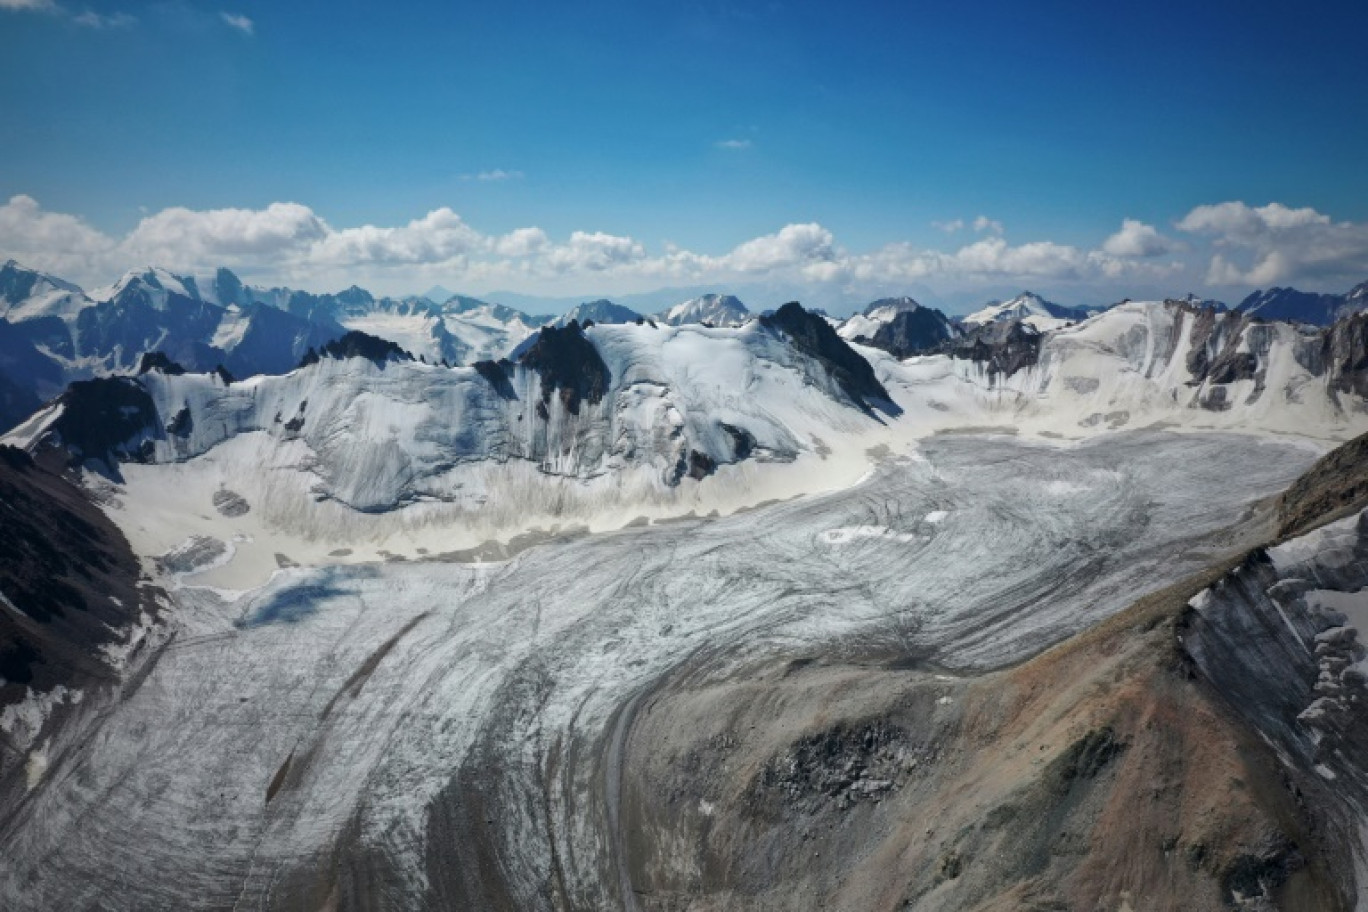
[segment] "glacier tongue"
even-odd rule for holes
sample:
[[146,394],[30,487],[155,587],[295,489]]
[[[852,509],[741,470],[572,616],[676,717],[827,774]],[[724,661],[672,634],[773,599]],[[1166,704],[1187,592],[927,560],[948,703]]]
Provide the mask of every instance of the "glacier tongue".
[[[617,712],[694,654],[731,655],[736,662],[801,651],[924,657],[947,667],[982,668],[1016,661],[1204,565],[1212,552],[1241,545],[1221,533],[1255,500],[1284,486],[1311,457],[1306,450],[1249,436],[1111,434],[1069,449],[1022,444],[1000,437],[948,436],[926,441],[916,459],[890,459],[857,488],[714,520],[693,520],[544,545],[498,565],[390,564],[281,570],[269,586],[230,601],[206,589],[180,589],[177,636],[136,692],[112,710],[98,737],[50,763],[42,784],[10,827],[0,893],[21,907],[83,907],[116,895],[131,907],[311,905],[339,890],[351,906],[386,899],[402,907],[471,906],[462,872],[499,873],[514,908],[549,907],[554,880],[587,907],[611,907],[619,898],[602,795]],[[886,529],[831,545],[831,530]]]

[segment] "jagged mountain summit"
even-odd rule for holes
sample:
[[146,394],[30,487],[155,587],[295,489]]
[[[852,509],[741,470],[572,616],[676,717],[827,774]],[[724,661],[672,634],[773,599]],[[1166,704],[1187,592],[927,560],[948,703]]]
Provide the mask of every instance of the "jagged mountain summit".
[[960,322],[966,326],[983,325],[988,323],[1015,320],[1022,321],[1037,331],[1053,330],[1085,319],[1099,311],[1092,309],[1067,307],[1049,302],[1033,292],[1026,291],[1016,297],[1004,302],[993,302],[981,309],[962,318]]
[[893,320],[901,312],[917,312],[922,306],[912,297],[903,297],[878,299],[870,303],[860,312],[840,322],[837,330],[843,339],[852,340],[861,337],[872,338],[880,328]]
[[1277,287],[1252,293],[1237,306],[1239,310],[1269,320],[1278,320],[1327,326],[1344,317],[1368,310],[1368,282],[1363,282],[1344,294],[1302,292],[1292,288]]
[[0,269],[0,318],[15,323],[52,317],[65,320],[90,302],[80,287],[56,277],[27,268],[10,259]]
[[710,293],[685,301],[657,314],[654,319],[667,325],[682,325],[688,323],[704,323],[715,326],[740,326],[753,318],[748,309],[738,298],[732,295]]
[[619,324],[634,323],[644,319],[642,315],[631,309],[617,304],[607,299],[598,299],[576,305],[565,313],[550,320],[547,325],[564,327],[573,322],[583,325],[587,323],[602,324]]
[[[841,325],[839,332],[852,341],[887,351],[899,359],[931,353],[944,352],[952,341],[963,335],[962,329],[938,309],[922,306],[909,298],[877,300],[861,314],[853,316]],[[874,331],[868,335],[857,331],[870,328]]]

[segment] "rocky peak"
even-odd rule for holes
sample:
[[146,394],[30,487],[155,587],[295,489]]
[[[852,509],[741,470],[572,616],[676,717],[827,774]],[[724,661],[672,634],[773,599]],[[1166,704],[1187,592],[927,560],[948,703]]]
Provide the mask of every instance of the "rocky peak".
[[884,408],[893,408],[890,397],[867,361],[839,336],[825,318],[805,310],[798,302],[788,302],[771,315],[762,316],[759,321],[763,327],[778,334],[796,350],[816,360],[851,400],[867,409],[876,401]]
[[353,330],[332,341],[327,342],[318,349],[310,348],[300,363],[300,367],[308,366],[317,363],[324,358],[343,360],[351,358],[364,358],[382,368],[387,362],[414,361],[413,356],[395,343],[360,331]]
[[597,404],[607,392],[611,379],[610,371],[595,347],[585,336],[578,322],[573,319],[563,327],[548,326],[541,329],[534,343],[521,354],[520,364],[541,374],[542,407],[538,412],[545,417],[545,409],[553,392],[558,391],[566,410],[572,414],[578,414],[581,401]]
[[900,359],[938,351],[957,334],[948,318],[938,309],[915,306],[914,308],[901,310],[888,322],[879,327],[872,338],[860,337],[855,341],[882,349]]
[[1018,319],[995,320],[979,325],[968,326],[964,335],[947,343],[943,349],[953,357],[972,360],[984,364],[990,375],[1010,376],[1019,370],[1036,365],[1043,335],[1023,320]]

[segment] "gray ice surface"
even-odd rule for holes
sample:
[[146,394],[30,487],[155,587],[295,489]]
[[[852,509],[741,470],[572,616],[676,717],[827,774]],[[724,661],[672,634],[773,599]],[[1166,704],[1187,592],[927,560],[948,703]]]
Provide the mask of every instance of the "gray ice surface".
[[140,688],[108,714],[85,742],[55,757],[18,817],[0,825],[0,905],[7,909],[263,908],[294,903],[304,881],[337,866],[374,882],[394,908],[438,905],[444,859],[465,864],[464,817],[451,807],[477,793],[490,810],[485,837],[500,857],[496,871],[522,909],[547,907],[551,880],[580,907],[622,907],[610,833],[615,798],[601,768],[620,709],[699,654],[741,662],[772,654],[883,655],[966,672],[1018,661],[1202,566],[1229,543],[1212,534],[1243,518],[1252,502],[1281,489],[1315,457],[1306,449],[1241,435],[1115,434],[1071,449],[1029,445],[1004,438],[955,435],[925,441],[922,461],[888,462],[858,488],[718,519],[677,522],[538,546],[503,564],[407,563],[286,571],[268,588],[231,603],[205,590],[181,590],[178,634]]

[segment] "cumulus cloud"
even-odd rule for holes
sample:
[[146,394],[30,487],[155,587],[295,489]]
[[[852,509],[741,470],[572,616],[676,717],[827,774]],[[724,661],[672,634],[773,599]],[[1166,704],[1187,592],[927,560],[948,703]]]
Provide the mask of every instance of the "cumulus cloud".
[[897,241],[866,251],[848,251],[828,228],[815,221],[789,224],[714,254],[667,244],[654,250],[635,237],[598,230],[577,230],[557,237],[534,225],[498,234],[484,233],[446,206],[399,225],[334,226],[305,204],[279,201],[259,209],[229,208],[202,210],[174,207],[147,214],[126,234],[111,237],[74,215],[46,211],[32,198],[19,194],[0,207],[0,259],[9,256],[78,281],[106,281],[126,269],[154,263],[194,274],[224,264],[264,280],[317,289],[358,281],[409,288],[428,277],[492,287],[557,289],[589,287],[607,292],[629,287],[773,280],[847,286],[860,283],[895,285],[923,281],[958,285],[1090,282],[1167,277],[1183,271],[1194,280],[1203,267],[1211,284],[1268,284],[1297,276],[1368,272],[1368,226],[1334,222],[1313,210],[1222,204],[1196,208],[1178,223],[1185,232],[1209,235],[1214,251],[1197,262],[1192,250],[1138,220],[1126,219],[1118,231],[1092,248],[1036,239],[1014,244],[992,223],[961,222],[960,231],[977,226],[980,232],[946,250]]
[[963,219],[958,218],[948,221],[934,221],[930,224],[935,228],[948,234],[957,232],[961,230],[965,227],[965,223]]
[[1135,219],[1127,218],[1123,220],[1121,229],[1104,241],[1101,248],[1104,253],[1117,257],[1151,258],[1172,253],[1182,249],[1182,245],[1162,235],[1152,226]]
[[753,144],[752,140],[748,139],[739,139],[734,138],[718,141],[715,145],[717,148],[725,150],[738,151],[752,148]]
[[1368,223],[1338,222],[1310,207],[1292,208],[1276,202],[1254,208],[1238,200],[1195,207],[1178,224],[1179,230],[1209,236],[1217,249],[1208,266],[1206,281],[1214,285],[1260,285],[1336,279],[1361,280],[1368,271]]
[[34,198],[26,195],[16,195],[0,208],[0,256],[18,258],[29,264],[57,273],[88,275],[106,268],[106,258],[118,246],[116,241],[75,216],[44,211]]
[[498,255],[510,257],[526,257],[531,256],[549,247],[551,242],[545,231],[535,226],[533,227],[517,229],[492,241],[492,249]]
[[550,247],[545,256],[546,261],[556,272],[603,272],[646,259],[645,247],[630,237],[617,236],[601,232],[574,231],[567,244]]
[[449,261],[481,248],[485,240],[481,234],[467,224],[451,208],[443,207],[400,227],[379,227],[370,225],[340,230],[332,230],[323,225],[323,231],[313,241],[307,259],[313,263],[334,266],[353,266],[366,264],[399,265]]
[[461,175],[462,179],[468,181],[473,180],[483,182],[499,182],[522,179],[524,175],[523,171],[516,170],[496,169]]
[[172,207],[142,219],[122,244],[123,249],[136,260],[185,267],[217,260],[229,264],[260,262],[277,262],[297,255],[329,237],[330,229],[309,207],[290,202],[273,203],[263,210],[231,208],[198,211],[180,207]]
[[246,35],[253,35],[255,26],[253,20],[244,15],[230,13],[226,11],[221,11],[220,16],[221,20],[230,27],[239,31]]
[[102,29],[125,28],[130,27],[137,22],[136,18],[129,14],[120,12],[109,14],[102,14],[87,10],[73,17],[72,21],[78,25],[89,28]]
[[809,266],[815,263],[832,261],[835,257],[834,238],[830,231],[816,223],[786,225],[779,232],[742,243],[724,258],[722,265],[743,273],[765,272],[788,266]]
[[999,235],[1004,234],[1004,226],[1001,221],[989,218],[983,215],[979,215],[973,222],[973,227],[975,231],[980,233],[987,232]]
[[57,4],[51,0],[0,0],[0,10],[27,11],[53,11],[58,9]]

